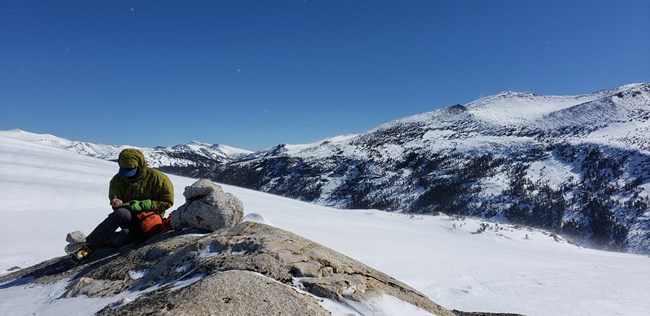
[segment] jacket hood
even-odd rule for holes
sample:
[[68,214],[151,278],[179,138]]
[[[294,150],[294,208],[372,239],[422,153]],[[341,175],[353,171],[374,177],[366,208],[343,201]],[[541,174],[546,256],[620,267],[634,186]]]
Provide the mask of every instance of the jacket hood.
[[147,166],[143,152],[137,149],[129,148],[121,151],[119,155],[118,162],[119,166],[123,168],[134,168],[136,167],[143,171]]

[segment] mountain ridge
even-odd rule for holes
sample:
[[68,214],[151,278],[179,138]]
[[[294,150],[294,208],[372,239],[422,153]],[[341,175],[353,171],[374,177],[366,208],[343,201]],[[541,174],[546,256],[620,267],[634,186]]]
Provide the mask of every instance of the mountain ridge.
[[125,148],[136,148],[142,150],[150,166],[157,167],[168,165],[189,165],[202,162],[211,163],[215,161],[222,162],[238,159],[254,152],[247,150],[238,148],[222,144],[210,144],[193,140],[188,143],[169,146],[142,147],[127,145],[122,145],[118,146],[114,145],[99,144],[83,141],[72,141],[49,134],[37,134],[19,129],[13,129],[15,130],[3,131],[0,135],[11,136],[30,140],[92,157],[108,160],[116,160],[120,151]]

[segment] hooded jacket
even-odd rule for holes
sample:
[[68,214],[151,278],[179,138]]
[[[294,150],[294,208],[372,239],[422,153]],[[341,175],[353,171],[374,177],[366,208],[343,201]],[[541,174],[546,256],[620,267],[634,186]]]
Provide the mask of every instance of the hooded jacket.
[[109,200],[116,198],[120,199],[126,203],[133,200],[143,200],[150,199],[152,202],[151,210],[164,216],[165,211],[173,205],[174,199],[174,191],[172,183],[168,177],[163,173],[147,166],[144,155],[140,150],[134,149],[124,149],[119,155],[118,163],[123,167],[137,167],[139,172],[133,177],[129,178],[121,176],[117,174],[111,179],[109,187]]

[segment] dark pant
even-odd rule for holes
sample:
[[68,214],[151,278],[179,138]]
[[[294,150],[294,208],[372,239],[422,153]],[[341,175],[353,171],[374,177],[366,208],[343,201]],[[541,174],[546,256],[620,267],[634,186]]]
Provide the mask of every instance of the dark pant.
[[[86,238],[87,243],[94,246],[100,246],[110,244],[116,246],[120,246],[126,243],[133,241],[142,235],[139,226],[139,221],[127,208],[118,208],[108,215],[106,219],[97,226]],[[119,232],[115,232],[118,228],[122,228]]]

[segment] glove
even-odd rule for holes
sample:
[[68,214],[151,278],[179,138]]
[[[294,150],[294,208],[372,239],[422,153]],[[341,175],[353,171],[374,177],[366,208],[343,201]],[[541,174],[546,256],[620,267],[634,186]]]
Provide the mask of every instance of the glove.
[[152,206],[152,202],[149,198],[145,200],[133,200],[129,202],[129,207],[131,211],[136,212],[146,211],[150,211]]

